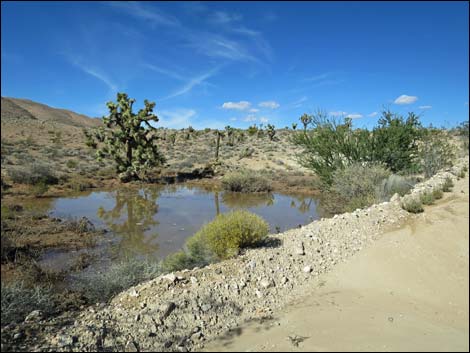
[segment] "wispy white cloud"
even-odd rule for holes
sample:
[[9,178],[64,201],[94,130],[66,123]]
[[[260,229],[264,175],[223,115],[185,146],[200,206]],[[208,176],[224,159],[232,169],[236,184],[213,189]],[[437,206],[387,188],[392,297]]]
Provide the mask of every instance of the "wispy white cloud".
[[303,96],[297,100],[286,105],[283,105],[284,108],[294,109],[299,108],[308,100],[308,98],[307,96]]
[[419,97],[415,96],[402,95],[395,99],[394,103],[400,105],[411,104],[417,101]]
[[367,115],[369,117],[374,117],[378,115],[378,112],[373,112]]
[[330,114],[329,115],[333,116],[334,117],[344,116],[348,113],[344,111],[332,111],[328,113]]
[[259,119],[261,123],[266,123],[270,120],[266,117],[260,117],[260,119]]
[[108,87],[112,94],[115,94],[118,90],[118,85],[114,82],[104,73],[100,70],[94,67],[89,66],[84,64],[80,61],[68,55],[66,55],[66,56],[70,62],[82,71],[88,74],[89,75],[94,77],[99,80],[103,83]]
[[346,118],[355,119],[362,118],[363,116],[363,115],[356,113],[352,113],[354,114],[350,114],[346,115]]
[[[240,25],[237,32],[247,35],[250,39],[252,46],[247,45],[246,41],[240,41],[230,38],[225,35],[227,31],[233,34],[236,31],[231,27],[233,23],[241,22],[242,18],[241,15],[220,11],[213,12],[208,19],[219,26],[223,26],[226,30],[224,35],[219,31],[216,33],[202,30],[185,25],[176,18],[160,10],[155,6],[151,6],[137,2],[106,2],[107,5],[116,10],[120,11],[140,20],[148,21],[153,27],[158,26],[171,29],[172,33],[182,45],[193,49],[199,54],[213,58],[221,58],[236,61],[248,61],[256,63],[262,63],[252,52],[256,48],[269,58],[271,54],[271,49],[268,42],[264,39],[261,33],[247,29]],[[205,12],[207,8],[203,4],[199,12]]]
[[232,117],[231,116],[230,121],[237,121],[237,118],[236,117]]
[[328,72],[318,75],[302,79],[305,81],[312,82],[323,80],[325,79],[331,75],[331,73]]
[[248,111],[251,113],[255,113],[259,112],[259,109],[253,108],[252,108]]
[[154,7],[143,6],[141,3],[134,1],[111,1],[109,2],[103,2],[107,5],[114,9],[119,10],[138,19],[147,21],[154,25],[168,26],[173,27],[181,25],[179,21],[174,17],[159,11],[159,10]]
[[235,13],[230,13],[222,11],[214,11],[209,17],[209,21],[215,24],[221,25],[224,24],[228,24],[234,22],[236,22],[242,20],[242,15]]
[[430,105],[426,105],[422,106],[419,106],[418,108],[423,110],[427,110],[432,108],[432,106]]
[[252,122],[257,121],[257,119],[255,115],[254,114],[250,114],[243,118],[243,121],[248,122]]
[[218,34],[203,32],[189,32],[185,38],[188,46],[196,50],[199,54],[214,58],[222,58],[234,61],[247,61],[259,63],[261,61],[257,58],[241,43]]
[[244,110],[246,110],[250,108],[251,107],[251,103],[247,101],[241,101],[239,102],[227,102],[223,103],[222,108],[225,109]]
[[185,81],[187,78],[174,71],[159,67],[151,64],[145,63],[144,62],[143,66],[153,71],[167,76],[181,81]]
[[264,38],[261,32],[252,30],[248,28],[241,26],[243,27],[231,28],[232,32],[245,36],[252,40],[255,44],[257,48],[268,60],[272,60],[273,56],[273,52],[271,47],[268,41],[264,39]]
[[275,109],[276,109],[280,107],[280,104],[274,101],[265,101],[260,103],[257,105],[264,108]]
[[177,90],[171,94],[167,96],[160,100],[164,100],[176,97],[182,95],[191,91],[195,86],[200,85],[205,82],[208,78],[212,77],[218,70],[218,68],[215,68],[206,73],[203,74],[196,77],[192,78],[188,81],[181,87]]
[[172,128],[180,129],[181,128],[185,128],[191,125],[191,118],[196,116],[196,111],[192,109],[179,108],[172,110],[166,110],[160,111],[158,115],[160,119],[158,124],[165,127]]

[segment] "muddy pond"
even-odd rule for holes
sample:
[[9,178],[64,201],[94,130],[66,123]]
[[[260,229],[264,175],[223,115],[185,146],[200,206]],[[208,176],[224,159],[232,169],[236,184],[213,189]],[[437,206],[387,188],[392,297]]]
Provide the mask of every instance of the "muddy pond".
[[[210,221],[218,214],[241,208],[246,209],[264,218],[269,223],[271,234],[307,224],[316,219],[322,217],[317,199],[311,196],[301,195],[290,195],[278,193],[246,194],[210,190],[186,185],[170,185],[168,186],[153,186],[136,189],[125,189],[109,191],[94,191],[50,200],[41,207],[51,216],[66,219],[88,218],[97,229],[107,229],[108,231],[92,252],[103,262],[110,262],[129,257],[150,257],[158,260],[183,248],[186,239],[199,230],[201,226]],[[40,265],[52,269],[66,269],[76,255],[91,250],[83,250],[71,253],[67,252],[49,251],[44,255]]]

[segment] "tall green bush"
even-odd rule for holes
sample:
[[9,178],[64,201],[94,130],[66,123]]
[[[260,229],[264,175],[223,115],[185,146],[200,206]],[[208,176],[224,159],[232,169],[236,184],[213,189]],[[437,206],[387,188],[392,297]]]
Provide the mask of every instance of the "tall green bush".
[[332,184],[334,171],[342,169],[355,162],[373,162],[382,163],[393,172],[412,170],[415,165],[415,157],[418,151],[418,144],[422,131],[418,117],[411,112],[406,119],[385,110],[376,127],[371,131],[364,129],[352,129],[352,119],[347,118],[343,121],[329,116],[323,112],[319,112],[310,117],[312,129],[296,133],[293,137],[293,143],[301,149],[297,156],[301,165],[314,171],[327,186]]
[[430,128],[423,131],[423,138],[419,147],[418,160],[425,177],[430,177],[435,174],[441,169],[452,166],[452,162],[456,155],[455,150],[451,143],[449,141],[449,137],[448,133],[442,130]]
[[378,124],[373,130],[371,135],[372,139],[371,147],[372,159],[374,161],[385,163],[392,172],[396,172],[413,169],[414,165],[414,159],[418,151],[418,144],[423,132],[418,116],[413,113],[409,113],[406,119],[387,110],[382,113],[382,117],[379,119]]

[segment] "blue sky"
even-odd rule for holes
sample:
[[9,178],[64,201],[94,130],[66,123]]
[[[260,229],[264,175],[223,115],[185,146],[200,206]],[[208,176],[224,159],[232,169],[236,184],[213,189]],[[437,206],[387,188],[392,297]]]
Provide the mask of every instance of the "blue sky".
[[25,98],[92,116],[101,116],[106,113],[105,102],[115,98],[116,92],[124,91],[137,100],[138,108],[145,98],[156,102],[156,112],[163,126],[181,128],[189,126],[222,128],[227,125],[241,127],[268,122],[283,127],[297,121],[300,114],[321,109],[332,114],[352,117],[356,126],[373,126],[384,107],[402,114],[413,111],[421,114],[423,123],[449,127],[468,119],[469,53],[469,13],[468,2],[225,2],[2,2],[1,81],[2,96]]

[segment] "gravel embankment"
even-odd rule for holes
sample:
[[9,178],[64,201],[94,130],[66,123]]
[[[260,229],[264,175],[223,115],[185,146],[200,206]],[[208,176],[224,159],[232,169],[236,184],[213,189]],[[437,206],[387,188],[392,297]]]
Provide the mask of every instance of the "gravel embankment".
[[[328,272],[335,264],[346,260],[381,236],[385,230],[398,227],[411,215],[402,209],[400,199],[397,194],[390,202],[374,205],[369,208],[316,221],[301,228],[270,236],[268,245],[263,248],[248,250],[237,258],[201,268],[164,275],[120,293],[108,305],[89,308],[80,314],[71,325],[62,329],[61,333],[48,337],[48,346],[35,347],[39,350],[84,351],[108,350],[117,351],[187,351],[200,350],[205,342],[235,329],[240,324],[248,320],[267,320],[274,313],[302,292],[310,281],[322,273]],[[455,180],[457,175],[464,167],[468,167],[468,159],[462,159],[450,170],[438,173],[430,179],[415,186],[412,193],[404,198],[416,197],[426,190],[431,190],[443,184],[447,176]]]

